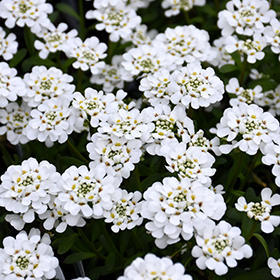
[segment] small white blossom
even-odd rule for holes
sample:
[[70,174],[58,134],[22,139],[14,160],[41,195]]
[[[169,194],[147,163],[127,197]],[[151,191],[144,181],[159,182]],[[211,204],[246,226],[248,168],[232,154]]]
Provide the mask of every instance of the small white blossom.
[[173,29],[171,28],[167,28],[164,33],[159,33],[153,41],[153,45],[158,48],[163,50],[168,53],[172,55],[172,61],[181,66],[185,62],[189,63],[192,62],[200,62],[205,61],[212,60],[213,56],[216,56],[216,53],[212,51],[209,41],[210,38],[208,32],[197,28],[193,25],[186,26],[178,26]]
[[32,1],[30,0],[21,1],[17,0],[3,0],[0,4],[0,17],[6,19],[5,24],[9,29],[14,28],[16,24],[21,27],[27,26],[30,27],[32,32],[35,33],[41,32],[42,28],[46,28],[51,23],[48,17],[48,14],[52,13],[53,9],[52,5],[43,0]]
[[97,23],[96,28],[98,30],[104,30],[110,34],[109,39],[114,42],[116,42],[121,38],[125,39],[129,37],[132,33],[132,29],[136,28],[141,22],[141,17],[137,15],[134,9],[128,5],[127,5],[122,1],[117,1],[116,5],[111,3],[106,7],[100,7],[95,10],[89,10],[86,14],[86,19],[96,19],[102,23]]
[[[2,29],[4,28],[0,27],[0,56],[1,56],[6,60],[10,60],[14,55],[17,51],[18,45],[18,41],[17,43],[15,34],[11,33],[6,37],[6,32]],[[1,2],[0,4],[0,16],[1,14]]]
[[184,240],[188,240],[192,238],[194,232],[203,230],[205,227],[214,226],[213,220],[219,220],[224,214],[226,210],[226,205],[221,195],[215,193],[211,190],[205,187],[198,181],[193,182],[188,178],[181,179],[180,181],[173,177],[167,177],[163,179],[163,185],[159,182],[154,183],[144,194],[144,201],[141,212],[142,216],[150,221],[146,225],[146,229],[151,232],[152,236],[156,238],[155,243],[160,248],[164,248],[168,245],[180,241],[180,234]]
[[55,277],[56,273],[55,269],[57,268],[59,263],[57,258],[54,257],[54,253],[50,244],[51,243],[50,236],[46,233],[41,238],[39,229],[32,228],[28,235],[25,231],[21,231],[15,238],[11,236],[4,238],[3,243],[4,248],[0,250],[0,271],[1,279],[32,279],[36,280],[43,279],[52,279]]
[[161,4],[161,5],[163,9],[169,9],[164,12],[165,16],[168,17],[169,17],[177,15],[181,12],[179,11],[187,12],[195,6],[201,6],[205,5],[206,1],[207,0],[164,0]]
[[280,195],[275,193],[272,197],[272,191],[268,188],[264,188],[261,193],[262,202],[253,202],[247,203],[244,197],[240,197],[235,205],[236,209],[240,211],[246,212],[249,218],[257,220],[261,222],[261,230],[266,233],[270,233],[274,231],[274,227],[277,227],[280,223],[280,216],[272,215],[270,213],[273,207],[271,206],[280,205]]
[[[203,270],[207,268],[215,271],[215,274],[220,275],[225,275],[228,271],[228,267],[232,268],[237,266],[237,260],[241,260],[243,258],[251,258],[253,251],[249,245],[245,244],[245,239],[241,235],[241,230],[237,227],[233,227],[228,223],[222,220],[219,224],[212,228],[211,227],[205,228],[203,232],[195,236],[197,244],[193,248],[191,253],[193,257],[197,258],[196,263],[199,269]],[[224,260],[226,263],[225,265]]]
[[40,214],[44,213],[47,209],[47,205],[50,200],[52,195],[56,195],[58,191],[56,184],[61,175],[56,170],[55,166],[46,161],[38,163],[36,159],[30,157],[28,160],[24,160],[21,165],[10,165],[7,170],[1,177],[2,184],[0,186],[0,205],[6,208],[6,210],[18,214],[23,215],[24,222],[31,223],[35,218],[35,213]]
[[16,145],[19,143],[26,144],[29,140],[26,135],[26,128],[29,122],[31,109],[24,101],[20,106],[15,102],[10,102],[5,109],[0,109],[0,123],[4,125],[0,127],[0,135],[6,134],[7,139],[11,144]]
[[278,120],[273,117],[269,112],[263,112],[263,109],[258,106],[254,104],[249,105],[243,102],[236,105],[231,108],[227,108],[224,112],[223,116],[220,121],[217,125],[216,133],[220,138],[226,137],[228,142],[237,140],[239,136],[243,137],[237,142],[233,146],[233,148],[239,147],[240,150],[245,152],[250,155],[256,154],[259,149],[263,150],[264,145],[270,143],[275,135],[279,133],[279,124]]
[[112,231],[116,233],[120,230],[131,229],[142,224],[143,219],[140,215],[140,212],[142,204],[143,203],[138,201],[141,199],[142,195],[139,191],[129,193],[125,190],[117,189],[115,197],[112,201],[113,204],[111,209],[105,210],[103,215],[106,223],[113,223],[112,228],[111,226]]
[[274,277],[279,278],[280,276],[280,258],[277,260],[271,257],[269,258],[268,259],[267,264],[270,269],[271,269],[271,273]]
[[16,101],[18,96],[22,96],[24,95],[26,91],[25,84],[20,77],[16,77],[17,71],[15,68],[10,68],[8,64],[5,62],[0,62],[0,108],[2,107],[3,108],[7,106],[9,101]]
[[70,40],[77,36],[78,32],[74,29],[67,33],[65,33],[68,27],[66,23],[60,23],[56,28],[53,24],[49,24],[48,29],[44,30],[40,33],[37,34],[38,37],[43,39],[43,42],[38,40],[37,39],[34,43],[35,48],[40,51],[39,53],[39,57],[43,59],[47,58],[50,52],[54,53],[57,51],[62,51],[67,55],[68,55],[71,48]]
[[245,35],[250,36],[257,32],[263,32],[265,28],[263,24],[271,22],[269,21],[276,17],[276,12],[272,10],[269,10],[269,2],[265,0],[234,0],[227,2],[226,7],[227,9],[219,12],[218,16],[219,18],[218,22],[218,26],[222,31],[222,36],[228,36],[235,32],[241,35]]
[[181,263],[177,263],[173,264],[172,260],[167,257],[160,258],[153,254],[150,253],[145,255],[144,259],[139,257],[134,260],[129,266],[125,268],[124,275],[117,278],[117,280],[131,280],[158,279],[181,280],[192,280],[191,276],[187,274],[184,274],[185,270],[183,265]]
[[68,41],[71,47],[67,57],[72,57],[76,59],[72,66],[76,69],[80,68],[82,71],[86,71],[90,69],[92,74],[96,74],[100,73],[101,69],[103,69],[105,65],[105,61],[99,61],[107,56],[105,52],[107,49],[107,45],[104,43],[100,43],[98,38],[94,36],[87,38],[84,42],[78,37]]
[[23,100],[27,102],[30,107],[36,107],[44,101],[50,99],[55,100],[59,97],[62,96],[70,101],[72,99],[72,95],[75,89],[74,85],[69,83],[73,82],[73,77],[67,74],[64,74],[60,69],[53,67],[48,69],[44,66],[34,66],[31,73],[24,74],[24,83],[25,81],[27,91],[23,96]]
[[66,142],[68,138],[68,135],[72,133],[74,129],[74,125],[76,118],[76,109],[73,107],[69,107],[69,100],[61,98],[57,99],[50,99],[46,100],[38,106],[38,109],[33,109],[30,114],[30,120],[28,125],[26,129],[26,135],[29,140],[34,140],[36,139],[41,142],[45,142],[46,147],[51,147],[55,141],[62,143]]

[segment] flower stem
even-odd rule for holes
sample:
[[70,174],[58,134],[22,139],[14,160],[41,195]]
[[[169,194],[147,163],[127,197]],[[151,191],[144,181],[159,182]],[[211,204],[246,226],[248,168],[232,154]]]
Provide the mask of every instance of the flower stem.
[[136,165],[134,170],[134,174],[136,181],[137,186],[137,190],[138,190],[142,193],[143,193],[142,186],[141,184],[139,170],[137,165]]
[[35,55],[36,53],[34,45],[34,41],[32,39],[32,34],[29,28],[25,24],[24,29],[24,37],[26,45],[27,48],[30,55],[31,56]]
[[117,258],[118,258],[123,261],[124,259],[123,257],[117,248],[111,237],[108,232],[105,226],[105,225],[104,221],[100,220],[95,221],[97,222],[102,232],[108,243],[110,247],[115,253]]
[[99,252],[95,247],[93,243],[91,242],[90,241],[85,234],[81,228],[77,227],[78,233],[82,239],[91,250],[95,253],[98,258],[105,260],[107,258]]
[[82,92],[82,84],[84,73],[80,68],[79,68],[77,72],[77,91]]
[[84,0],[79,0],[79,6],[80,22],[80,37],[83,41],[86,37],[86,36],[85,19],[84,8],[83,4]]
[[258,221],[254,221],[253,225],[252,225],[251,229],[246,238],[247,243],[252,237],[255,232],[256,228],[258,224]]
[[82,161],[87,164],[90,162],[78,151],[70,141],[68,138],[67,143],[67,144],[70,150]]
[[244,57],[244,59],[242,69],[239,80],[241,86],[243,84],[244,78],[247,68],[248,64],[247,57]]

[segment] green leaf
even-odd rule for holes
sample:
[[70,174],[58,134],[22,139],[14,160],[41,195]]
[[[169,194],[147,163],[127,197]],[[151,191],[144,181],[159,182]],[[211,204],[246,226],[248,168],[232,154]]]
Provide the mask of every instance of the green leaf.
[[152,169],[141,163],[140,163],[137,165],[139,170],[140,175],[145,176],[151,176],[149,175],[154,174],[154,171]]
[[267,256],[268,259],[269,257],[269,252],[267,242],[265,240],[260,234],[254,233],[253,236],[257,238],[260,242],[264,248]]
[[244,215],[243,218],[241,227],[242,235],[243,236],[247,237],[254,223],[254,220],[253,220],[246,216],[248,215]]
[[269,268],[263,268],[258,270],[249,272],[248,273],[236,275],[236,276],[231,278],[231,280],[271,280],[275,279],[271,274],[271,272]]
[[71,166],[72,165],[76,165],[74,166],[78,167],[82,165],[84,165],[84,162],[80,161],[80,160],[73,157],[63,156],[61,157],[60,158],[60,162],[65,168],[65,169]]
[[68,236],[63,238],[61,243],[59,244],[58,248],[58,252],[59,254],[63,254],[67,252],[67,251],[71,249],[71,248],[74,244],[77,238],[78,238],[78,234],[74,233],[75,234],[72,234]]
[[241,222],[243,218],[244,214],[244,213],[237,210],[234,208],[230,208],[232,209],[229,209],[226,213],[229,218],[235,220],[233,221]]
[[235,71],[239,69],[238,66],[229,64],[225,64],[227,65],[224,65],[218,70],[222,73],[227,73]]
[[67,264],[71,264],[87,259],[94,258],[97,256],[93,253],[87,252],[77,252],[79,253],[75,253],[70,255],[65,258],[64,263]]
[[9,65],[11,68],[16,66],[23,60],[27,53],[27,49],[23,48],[24,49],[21,49],[18,51],[17,52],[11,60],[10,59]]
[[159,181],[163,180],[162,179],[162,175],[160,174],[153,174],[142,181],[141,184],[143,188],[144,189],[145,189],[151,186],[154,182]]
[[240,53],[237,51],[234,52],[230,54],[234,60],[236,64],[239,68],[242,68],[242,64],[243,65],[241,61]]
[[108,256],[107,258],[106,256],[105,264],[106,268],[108,269],[106,270],[111,270],[114,266],[116,257],[114,252],[112,251],[111,251]]
[[68,14],[72,16],[78,20],[80,20],[80,17],[74,9],[69,5],[65,3],[57,3],[56,5],[56,9],[64,13]]
[[24,60],[22,64],[22,68],[24,72],[28,72],[31,68],[32,66],[39,65],[43,65],[47,67],[51,67],[53,66],[57,67],[57,64],[51,60],[49,59],[44,59],[44,60],[40,58],[36,55]]
[[254,88],[255,86],[260,85],[262,88],[262,92],[265,92],[270,90],[274,90],[277,86],[278,84],[274,80],[268,79],[260,79],[252,81],[247,85],[251,88]]

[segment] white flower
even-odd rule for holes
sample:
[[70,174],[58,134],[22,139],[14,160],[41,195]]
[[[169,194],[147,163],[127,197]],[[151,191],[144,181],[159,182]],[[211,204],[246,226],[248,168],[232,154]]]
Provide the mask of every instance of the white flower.
[[231,108],[227,108],[224,112],[223,116],[217,126],[216,134],[220,137],[227,137],[227,141],[232,141],[238,139],[237,137],[242,136],[241,140],[240,140],[233,145],[233,148],[239,147],[240,150],[245,152],[250,155],[256,154],[259,149],[263,149],[264,145],[272,141],[273,137],[278,134],[279,128],[279,122],[268,112],[263,112],[263,109],[258,106],[254,104],[249,105],[245,103],[240,103]]
[[150,133],[154,130],[154,126],[151,120],[152,116],[153,118],[152,111],[148,108],[144,109],[140,112],[138,109],[134,108],[131,110],[126,110],[121,108],[115,113],[110,115],[106,122],[101,122],[99,127],[98,132],[102,134],[112,135],[112,134],[120,138],[124,136],[126,140],[140,139],[144,142],[150,137]]
[[260,106],[263,107],[268,107],[268,112],[270,112],[273,116],[280,115],[280,85],[279,85],[273,90],[272,90],[262,93],[264,94],[260,97],[255,99],[255,103]]
[[140,83],[139,90],[144,92],[144,96],[148,99],[152,106],[157,106],[155,105],[162,104],[167,105],[170,101],[174,104],[178,104],[182,97],[182,94],[179,87],[173,79],[172,75],[169,73],[171,72],[164,68],[157,72],[148,74],[147,76],[141,79]]
[[31,108],[24,102],[19,106],[17,102],[10,102],[5,109],[0,109],[0,123],[3,124],[0,128],[0,135],[6,134],[7,139],[11,144],[16,145],[19,143],[26,144],[29,140],[26,135],[27,130],[26,130],[30,117]]
[[37,139],[41,142],[45,142],[46,147],[51,147],[55,141],[62,143],[66,142],[68,138],[68,135],[72,133],[74,129],[74,124],[77,116],[76,113],[76,109],[73,107],[69,107],[69,100],[61,98],[55,99],[50,99],[46,100],[38,106],[38,109],[33,109],[30,114],[30,120],[28,125],[26,129],[26,135],[29,140],[33,140]]
[[123,66],[125,70],[122,74],[122,78],[126,81],[130,81],[133,76],[143,75],[144,76],[148,74],[148,73],[152,73],[157,72],[160,68],[165,68],[169,70],[174,70],[175,66],[172,60],[172,56],[164,51],[157,48],[153,46],[147,45],[141,45],[136,48],[132,48],[127,52],[123,54],[124,62],[122,62],[122,66]]
[[76,278],[71,280],[90,280],[90,278],[86,277],[80,277]]
[[188,149],[186,143],[180,142],[182,143],[171,143],[167,146],[163,146],[161,149],[162,154],[164,155],[166,160],[168,164],[166,167],[169,172],[177,172],[180,178],[189,178],[193,181],[198,180],[202,184],[208,187],[211,185],[211,181],[210,176],[213,176],[216,170],[213,168],[211,168],[214,162],[215,162],[215,158],[211,154],[207,152],[203,152],[199,147],[189,147]]
[[72,95],[75,89],[74,85],[69,83],[73,81],[73,77],[67,74],[64,74],[60,69],[53,67],[48,69],[44,66],[34,66],[31,73],[24,74],[24,83],[25,81],[27,91],[23,96],[23,100],[27,102],[30,107],[36,107],[44,101],[51,99],[55,100],[59,97],[62,96],[70,101],[72,99]]
[[222,31],[222,36],[228,36],[235,32],[239,34],[244,35],[250,36],[257,32],[263,32],[265,28],[263,24],[271,22],[269,21],[276,17],[276,12],[272,10],[269,10],[269,2],[265,0],[233,0],[226,3],[227,10],[220,11],[218,15],[219,19],[218,22],[218,26]]
[[226,44],[225,48],[228,53],[232,53],[238,50],[241,55],[241,60],[243,60],[245,54],[247,57],[247,61],[252,64],[256,62],[257,60],[261,60],[264,58],[265,54],[263,50],[267,45],[267,41],[265,37],[260,34],[262,33],[256,32],[253,34],[253,38],[244,40],[240,40],[234,35],[235,36],[230,36],[225,39],[225,44]]
[[164,0],[161,4],[162,8],[165,9],[169,9],[164,12],[165,16],[168,17],[174,16],[179,14],[181,10],[185,12],[186,12],[193,8],[193,6],[201,6],[205,5],[206,1],[207,0]]
[[104,30],[108,33],[110,33],[109,39],[114,42],[117,42],[120,38],[120,37],[124,39],[128,38],[131,34],[133,29],[138,26],[141,22],[141,17],[137,15],[134,9],[128,5],[126,5],[123,1],[119,1],[115,4],[110,4],[106,7],[100,7],[95,10],[89,10],[86,14],[86,19],[95,19],[101,22],[96,25],[96,30]]
[[236,210],[246,212],[249,218],[257,220],[261,222],[261,230],[266,233],[270,233],[274,231],[274,227],[277,227],[280,223],[280,216],[270,215],[271,209],[272,211],[272,206],[279,205],[280,203],[280,195],[275,193],[272,197],[272,190],[268,188],[264,188],[261,193],[262,202],[253,202],[247,203],[244,197],[239,197],[238,202],[235,204]]
[[200,62],[210,60],[215,56],[215,52],[212,51],[209,41],[209,35],[207,31],[198,29],[193,25],[186,26],[178,26],[173,29],[167,28],[164,33],[159,33],[153,41],[153,45],[157,48],[162,49],[166,52],[172,55],[172,61],[176,63],[177,65],[181,65],[185,62],[189,63],[192,62]]
[[28,234],[24,231],[22,231],[14,238],[10,236],[4,238],[3,243],[4,248],[0,250],[0,271],[1,279],[35,279],[33,280],[42,279],[51,279],[55,277],[56,273],[55,269],[58,267],[58,259],[54,255],[52,248],[50,245],[51,241],[49,235],[45,233],[41,238],[39,229],[32,228]]
[[102,85],[103,87],[103,91],[107,92],[111,92],[116,88],[120,89],[124,87],[124,82],[121,78],[121,71],[123,59],[121,55],[114,55],[112,59],[111,65],[106,64],[99,74],[92,75],[91,79],[90,77],[90,82],[94,84]]
[[32,1],[30,0],[21,1],[17,0],[2,0],[0,6],[0,17],[6,19],[5,24],[9,29],[14,28],[15,24],[21,27],[25,25],[31,28],[32,33],[38,33],[44,28],[48,27],[51,23],[48,17],[48,14],[52,13],[53,9],[52,5],[43,0]]
[[38,163],[36,159],[30,157],[28,160],[24,160],[21,165],[10,165],[7,170],[1,177],[2,184],[0,186],[0,205],[6,208],[7,210],[17,214],[23,215],[23,220],[28,223],[31,223],[35,218],[34,213],[41,214],[45,212],[52,195],[56,195],[58,191],[56,184],[61,175],[56,172],[55,166],[46,161]]
[[[124,41],[128,41],[132,42],[133,45],[137,46],[145,44],[149,45],[153,42],[152,41],[158,32],[155,29],[148,31],[147,32],[148,26],[144,24],[141,25],[138,25],[133,31],[131,35],[124,39]],[[141,2],[143,1],[138,1]]]
[[50,52],[54,53],[57,51],[62,51],[67,55],[68,55],[71,48],[70,40],[77,36],[78,32],[74,29],[67,33],[65,33],[68,27],[66,23],[61,23],[56,27],[52,24],[48,25],[48,29],[44,30],[40,33],[37,34],[38,37],[43,39],[44,42],[37,40],[34,43],[35,49],[40,50],[39,55],[40,58],[45,59],[47,58]]
[[[117,112],[118,108],[118,103],[114,94],[110,93],[106,94],[102,91],[97,92],[95,89],[90,88],[86,88],[83,96],[80,92],[75,92],[73,96],[74,97],[73,102],[73,107],[74,107],[83,111],[86,116],[87,114],[90,118],[90,125],[93,127],[98,127],[100,121],[105,121],[109,118],[110,114]],[[126,94],[123,95],[123,99]]]
[[224,65],[227,64],[235,64],[235,62],[231,55],[226,51],[226,37],[223,37],[223,36],[219,38],[215,40],[214,39],[213,45],[214,45],[213,49],[216,53],[216,55],[213,59],[209,61],[212,65],[217,66],[220,68]]
[[65,210],[75,217],[78,214],[86,218],[94,217],[98,218],[102,217],[105,210],[110,210],[113,206],[111,197],[114,193],[116,188],[119,186],[120,182],[117,178],[106,174],[105,170],[101,168],[93,169],[88,170],[86,166],[83,165],[78,168],[75,166],[68,167],[62,175],[61,179],[58,183],[58,187],[61,189],[55,202],[60,201],[59,205],[62,205]]
[[[0,27],[0,56],[1,56],[6,60],[10,60],[14,55],[17,51],[18,45],[18,41],[17,43],[15,34],[11,33],[6,37],[6,32],[2,29],[4,28]],[[0,4],[0,17],[1,15],[1,2]]]
[[93,35],[92,37],[88,38],[83,42],[79,37],[77,37],[69,41],[71,48],[67,55],[71,58],[72,57],[78,60],[73,63],[73,67],[77,69],[79,68],[83,71],[90,69],[92,74],[96,74],[100,73],[101,69],[103,69],[105,65],[105,61],[99,61],[107,56],[105,52],[107,49],[107,45],[104,43],[99,43],[99,39]]
[[146,229],[151,232],[152,236],[156,238],[155,243],[160,248],[164,248],[169,244],[173,244],[180,241],[180,234],[184,240],[188,240],[192,238],[194,232],[203,230],[205,227],[214,226],[213,220],[219,220],[224,214],[226,209],[226,205],[221,195],[215,193],[211,190],[205,187],[198,181],[193,182],[187,178],[181,179],[180,181],[173,177],[167,177],[163,179],[163,185],[159,182],[154,183],[144,194],[145,201],[142,206],[141,215],[145,218],[151,220],[146,225]]
[[260,85],[256,85],[254,89],[245,89],[239,85],[239,82],[237,78],[231,78],[226,86],[226,91],[235,95],[236,95],[236,98],[234,98],[230,99],[230,103],[232,107],[233,106],[239,102],[244,102],[248,104],[254,103],[253,102],[257,99],[259,99],[263,97],[262,88]]
[[208,107],[209,105],[221,100],[223,98],[224,88],[223,82],[221,81],[219,77],[215,75],[213,68],[209,67],[205,69],[202,69],[201,65],[197,63],[190,63],[185,67],[183,67],[179,70],[175,70],[171,75],[173,79],[179,86],[174,93],[181,92],[182,96],[181,103],[187,108],[191,107],[197,109],[200,107]]
[[270,269],[271,269],[271,273],[274,277],[279,278],[280,276],[280,259],[277,260],[271,257],[269,258],[268,259],[267,264]]
[[[225,275],[228,271],[228,267],[237,267],[237,260],[244,258],[250,258],[253,252],[250,246],[246,244],[244,246],[245,240],[241,235],[240,237],[241,231],[238,227],[233,227],[228,223],[222,220],[219,224],[212,228],[211,227],[205,228],[202,234],[195,235],[197,244],[192,248],[192,256],[197,258],[196,263],[199,269],[203,270],[207,268],[211,270],[214,270],[217,275]],[[225,265],[224,260],[226,263]]]
[[101,167],[105,169],[108,175],[116,176],[126,178],[130,177],[130,171],[134,169],[134,164],[139,162],[142,154],[141,145],[142,147],[142,141],[137,139],[128,140],[124,137],[118,137],[113,134],[110,136],[103,135],[99,133],[94,133],[91,139],[91,142],[87,144],[86,148],[89,152],[89,156],[93,161],[89,163],[90,168],[96,168]]
[[138,201],[141,199],[142,195],[139,191],[129,193],[125,190],[117,189],[115,197],[112,201],[113,203],[111,209],[105,210],[103,214],[106,223],[113,223],[112,228],[111,226],[112,231],[116,233],[120,230],[131,229],[138,226],[142,223],[143,219],[140,215],[140,212],[142,204],[143,203]]
[[189,142],[190,138],[189,133],[192,130],[193,124],[192,120],[186,116],[186,113],[185,109],[182,105],[178,105],[173,108],[173,111],[168,105],[157,105],[153,111],[154,117],[151,119],[154,125],[154,129],[151,133],[151,138],[147,140],[146,149],[149,154],[154,155],[161,155],[161,147],[164,145],[169,145],[169,142],[179,143],[177,142],[180,141]]
[[16,77],[17,71],[15,68],[10,68],[8,64],[5,62],[0,62],[0,107],[5,108],[3,107],[7,107],[8,101],[16,101],[18,96],[20,96],[24,95],[26,91],[24,83],[20,77]]
[[160,258],[153,254],[151,253],[145,255],[144,259],[139,257],[134,260],[124,271],[124,276],[117,277],[117,280],[133,280],[158,279],[181,280],[192,280],[192,277],[189,275],[184,275],[185,270],[183,265],[181,263],[177,263],[173,264],[172,260],[166,257]]

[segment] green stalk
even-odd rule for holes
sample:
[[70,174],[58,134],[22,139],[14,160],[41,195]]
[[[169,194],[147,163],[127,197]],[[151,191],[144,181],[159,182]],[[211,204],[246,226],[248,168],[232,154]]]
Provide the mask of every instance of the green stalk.
[[251,229],[246,238],[247,243],[252,237],[255,232],[256,228],[258,224],[258,221],[254,221],[253,225],[252,225]]
[[247,56],[244,56],[244,59],[242,69],[239,80],[241,86],[243,84],[244,78],[247,68],[248,65]]
[[191,19],[190,21],[189,13],[185,11],[182,13],[184,13],[185,21],[186,19],[186,24],[189,25],[191,24]]
[[86,36],[85,19],[84,8],[83,4],[84,0],[79,0],[79,6],[80,22],[80,38],[83,40],[85,40]]
[[89,162],[74,146],[70,141],[68,138],[67,143],[67,144],[69,148],[77,157],[78,158],[85,163],[88,164]]
[[103,234],[112,250],[115,252],[117,258],[118,258],[123,261],[124,261],[124,259],[123,257],[117,248],[111,237],[108,232],[106,228],[103,220],[96,220],[96,221],[98,224]]
[[136,165],[134,170],[134,174],[136,181],[137,186],[137,190],[138,190],[142,193],[143,193],[142,186],[141,184],[139,170],[137,165]]
[[77,91],[82,92],[82,84],[84,73],[84,71],[83,71],[79,68],[77,72]]
[[29,28],[25,24],[24,29],[24,37],[27,49],[30,55],[30,56],[34,56],[36,53],[36,51],[34,45],[34,40],[33,42],[31,35],[32,37],[32,34]]
[[94,244],[90,242],[90,241],[84,233],[82,229],[78,227],[77,226],[78,233],[82,239],[91,250],[95,253],[98,258],[105,260],[107,258],[99,252],[95,247]]

